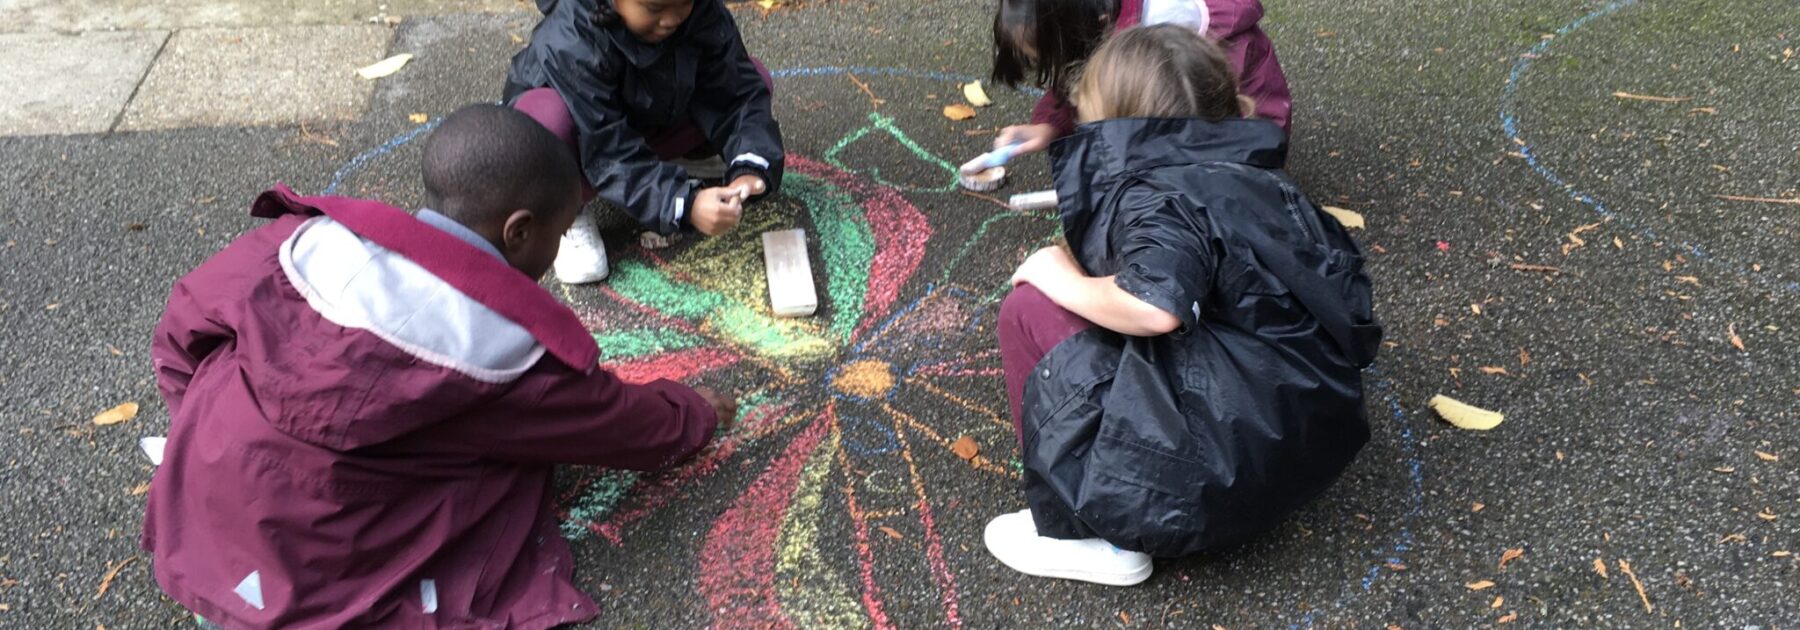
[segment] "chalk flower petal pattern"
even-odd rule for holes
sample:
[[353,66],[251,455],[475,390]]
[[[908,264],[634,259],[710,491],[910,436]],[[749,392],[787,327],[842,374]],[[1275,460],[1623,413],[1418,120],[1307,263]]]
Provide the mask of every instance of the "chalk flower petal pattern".
[[[601,287],[606,313],[587,313],[607,366],[627,380],[694,380],[722,370],[753,374],[759,388],[745,396],[738,425],[682,468],[655,476],[607,470],[585,473],[560,497],[566,537],[596,537],[621,545],[634,526],[684,497],[700,482],[738,484],[718,471],[743,466],[745,451],[774,453],[701,534],[695,550],[698,593],[718,628],[891,628],[896,606],[915,619],[921,603],[886,596],[886,585],[931,584],[938,592],[930,604],[946,625],[961,626],[956,578],[946,559],[939,504],[920,466],[957,466],[975,478],[1016,479],[1013,464],[955,457],[950,446],[965,434],[993,446],[1013,440],[1011,420],[991,404],[1000,399],[998,355],[991,338],[992,315],[1004,287],[982,294],[946,282],[957,264],[1005,246],[1003,257],[1024,246],[988,238],[991,224],[1045,219],[999,210],[964,240],[937,245],[931,221],[891,183],[867,180],[833,158],[825,163],[790,155],[784,195],[796,212],[758,212],[728,236],[703,240],[667,258],[646,251],[617,262],[612,279]],[[758,233],[805,226],[821,278],[821,315],[807,319],[775,319],[768,310]],[[927,249],[944,247],[951,261],[934,283],[919,274]],[[954,423],[924,417],[928,408],[955,409]],[[907,142],[899,130],[876,121],[872,127]],[[847,549],[841,535],[826,539],[822,532],[850,532]]]

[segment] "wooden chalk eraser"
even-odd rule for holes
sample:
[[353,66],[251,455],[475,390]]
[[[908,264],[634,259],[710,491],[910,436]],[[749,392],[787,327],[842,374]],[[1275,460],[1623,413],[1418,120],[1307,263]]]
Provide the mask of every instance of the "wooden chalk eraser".
[[761,235],[764,248],[765,265],[772,312],[778,317],[804,317],[813,315],[817,307],[817,296],[809,261],[805,232],[802,228],[766,232]]

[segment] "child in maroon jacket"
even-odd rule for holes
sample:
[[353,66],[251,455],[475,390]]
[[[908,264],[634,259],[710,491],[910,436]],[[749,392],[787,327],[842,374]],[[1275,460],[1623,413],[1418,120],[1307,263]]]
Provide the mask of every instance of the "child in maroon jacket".
[[423,173],[430,208],[413,215],[377,202],[331,197],[302,198],[279,186],[258,198],[251,213],[275,221],[240,238],[175,284],[153,342],[154,369],[171,416],[169,440],[149,498],[142,546],[155,557],[155,577],[172,598],[223,627],[543,628],[595,618],[596,606],[571,581],[572,559],[552,511],[552,465],[574,463],[648,470],[667,467],[694,454],[735,411],[735,404],[711,392],[667,381],[632,386],[597,367],[598,348],[576,316],[537,283],[555,259],[560,238],[581,204],[579,172],[563,144],[525,114],[489,104],[465,108],[445,119],[424,148]]

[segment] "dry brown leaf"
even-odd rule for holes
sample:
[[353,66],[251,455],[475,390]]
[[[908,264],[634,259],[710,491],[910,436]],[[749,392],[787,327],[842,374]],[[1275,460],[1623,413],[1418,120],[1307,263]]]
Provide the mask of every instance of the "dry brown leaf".
[[1483,309],[1479,303],[1472,303],[1470,306],[1472,313],[1478,316],[1483,314]]
[[1735,467],[1716,467],[1712,469],[1715,472],[1723,474],[1729,474],[1735,472]]
[[1520,347],[1518,355],[1521,368],[1522,367],[1528,366],[1531,360],[1531,354],[1525,349]]
[[1603,578],[1609,578],[1607,567],[1602,558],[1596,557],[1593,563],[1593,570]]
[[137,560],[139,556],[133,555],[111,566],[108,571],[104,574],[101,584],[99,585],[95,599],[98,599],[104,596],[113,581],[124,567]]
[[1624,245],[1621,239],[1617,237],[1613,237],[1613,243],[1616,249],[1624,250]]
[[104,426],[118,424],[134,418],[139,413],[139,404],[135,402],[126,402],[96,415],[92,420],[93,424]]
[[421,124],[427,122],[429,119],[429,115],[424,113],[414,113],[409,115],[409,121],[416,124]]
[[896,540],[903,540],[904,536],[899,532],[888,526],[878,526],[878,530]]
[[1746,542],[1747,540],[1745,536],[1738,533],[1723,536],[1719,542],[1721,544],[1726,544],[1734,542]]
[[1735,331],[1735,322],[1728,325],[1728,340],[1732,346],[1741,352],[1747,352],[1746,346],[1741,338]]
[[515,45],[525,44],[525,40],[519,35],[515,33],[509,35]]
[[1778,550],[1771,553],[1771,556],[1776,557],[1788,557],[1792,555],[1790,551],[1784,550]]
[[960,121],[970,119],[976,116],[976,112],[974,108],[966,104],[956,103],[957,104],[948,105],[943,108],[942,113],[945,117],[955,121]]
[[1524,550],[1521,548],[1513,548],[1504,551],[1500,559],[1498,568],[1503,570],[1508,563],[1518,559],[1524,555]]
[[1479,581],[1465,584],[1466,588],[1472,591],[1481,591],[1495,586],[1495,583],[1489,580],[1481,580]]
[[1496,620],[1496,624],[1508,624],[1518,619],[1518,613],[1512,612]]
[[109,353],[115,356],[123,356],[124,352],[115,347],[109,345],[107,349]]
[[1485,508],[1485,504],[1480,502],[1475,502],[1472,506],[1472,512],[1480,512]]
[[970,436],[964,435],[955,441],[951,446],[951,450],[959,457],[965,460],[973,460],[980,452],[979,446],[975,440]]
[[1612,95],[1617,98],[1625,100],[1634,100],[1664,103],[1678,103],[1690,101],[1693,97],[1669,97],[1661,96],[1641,95],[1620,91],[1616,91]]
[[146,493],[151,489],[151,484],[148,482],[138,484],[131,489],[130,494],[132,496],[140,496]]
[[1690,284],[1697,287],[1702,286],[1698,278],[1694,276],[1676,276],[1675,279],[1679,282]]
[[1778,461],[1780,457],[1774,454],[1758,450],[1754,451],[1757,457],[1765,461]]
[[1629,578],[1645,607],[1647,612],[1653,612],[1654,609],[1641,582],[1633,571],[1628,561],[1622,559],[1618,561],[1619,570]]
[[1118,617],[1124,625],[1130,625],[1132,618],[1130,614],[1122,610],[1117,613]]
[[1478,369],[1485,374],[1492,375],[1510,375],[1506,368],[1497,366],[1482,366]]
[[1778,516],[1772,512],[1772,509],[1765,507],[1765,509],[1757,514],[1758,517],[1766,521],[1774,521],[1778,519]]
[[1490,609],[1498,609],[1503,605],[1504,601],[1504,596],[1496,596],[1492,603],[1490,605]]
[[1386,562],[1383,566],[1393,571],[1405,571],[1408,567],[1404,564],[1395,562]]

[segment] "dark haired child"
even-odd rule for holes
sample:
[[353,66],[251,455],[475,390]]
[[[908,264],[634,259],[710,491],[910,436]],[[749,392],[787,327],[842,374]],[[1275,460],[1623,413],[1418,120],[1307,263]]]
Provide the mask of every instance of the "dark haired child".
[[1288,129],[1291,100],[1288,86],[1269,38],[1258,25],[1264,10],[1259,0],[1000,0],[994,22],[995,56],[992,77],[996,82],[1014,87],[1029,81],[1047,90],[1033,111],[1030,124],[1005,127],[996,139],[995,148],[1018,144],[1015,155],[1045,150],[1053,140],[1074,132],[1076,112],[1068,97],[1072,92],[1072,76],[1109,34],[1140,25],[1181,24],[1220,43],[1235,74],[1240,78],[1240,92],[1254,101],[1254,116],[1275,121],[1284,132]]
[[[537,0],[544,16],[526,48],[513,57],[504,98],[561,138],[575,154],[584,176],[584,200],[597,197],[631,215],[647,230],[666,236],[691,228],[709,236],[733,229],[740,220],[744,202],[779,188],[784,160],[781,132],[771,113],[772,82],[765,68],[746,52],[740,32],[722,0]],[[566,236],[555,268],[558,279],[567,283],[598,282],[609,273],[605,250],[592,217],[582,212]],[[705,180],[723,180],[723,185],[707,186]]]
[[575,315],[539,285],[580,205],[578,171],[561,142],[525,115],[504,107],[478,104],[449,115],[433,134],[424,150],[423,177],[430,208],[412,215],[378,202],[334,197],[300,197],[281,186],[258,197],[251,213],[274,221],[242,236],[175,284],[153,340],[153,364],[170,416],[169,437],[148,500],[142,546],[154,556],[156,579],[171,597],[213,624],[229,628],[544,628],[595,618],[596,605],[572,583],[572,559],[553,514],[551,480],[554,463],[586,464],[649,470],[667,467],[698,451],[736,406],[710,391],[666,381],[631,386],[598,367],[594,340]]
[[1249,119],[1222,50],[1185,27],[1164,25],[1129,30],[1110,39],[1091,59],[1075,92],[1082,126],[1050,149],[1067,248],[1049,247],[1032,254],[1013,275],[1014,289],[1000,308],[998,334],[1009,398],[1021,435],[1026,511],[999,516],[986,527],[985,545],[1004,564],[1028,574],[1126,586],[1149,578],[1152,556],[1177,556],[1237,543],[1267,531],[1330,485],[1369,437],[1360,370],[1372,362],[1381,339],[1360,250],[1341,226],[1306,199],[1283,171],[1286,136],[1272,121]]

